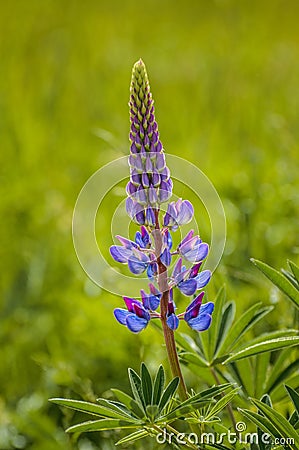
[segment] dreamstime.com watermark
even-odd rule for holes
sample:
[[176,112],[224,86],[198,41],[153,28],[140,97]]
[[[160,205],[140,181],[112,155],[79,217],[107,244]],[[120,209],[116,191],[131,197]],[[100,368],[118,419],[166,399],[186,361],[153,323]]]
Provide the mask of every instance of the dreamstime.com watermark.
[[220,433],[222,434],[204,432],[199,435],[195,433],[180,433],[176,434],[168,431],[164,427],[163,431],[156,436],[156,440],[158,444],[169,444],[186,445],[190,444],[197,445],[201,445],[206,444],[211,445],[228,443],[231,444],[261,444],[275,446],[285,446],[294,445],[294,438],[286,437],[273,438],[270,434],[266,433],[257,434],[259,433],[245,432],[248,426],[243,422],[238,422],[236,425],[236,432],[228,430],[226,433]]

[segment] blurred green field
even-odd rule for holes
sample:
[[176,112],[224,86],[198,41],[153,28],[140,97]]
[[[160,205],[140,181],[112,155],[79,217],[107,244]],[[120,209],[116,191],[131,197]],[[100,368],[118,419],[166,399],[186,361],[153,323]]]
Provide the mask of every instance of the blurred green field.
[[[249,257],[261,259],[278,268],[285,265],[288,258],[298,262],[299,244],[298,238],[299,196],[298,168],[299,152],[299,38],[298,27],[299,3],[294,0],[238,0],[134,1],[11,0],[0,4],[0,107],[1,165],[0,206],[1,216],[0,383],[0,449],[62,450],[69,449],[90,450],[115,448],[108,434],[84,436],[77,442],[62,432],[70,416],[47,402],[48,397],[74,395],[93,400],[110,387],[127,388],[127,366],[138,367],[142,357],[155,369],[165,358],[161,337],[151,329],[135,337],[115,322],[111,311],[122,300],[100,289],[89,281],[78,263],[72,243],[71,228],[73,210],[78,193],[87,179],[102,165],[128,153],[128,98],[131,69],[134,62],[142,57],[148,68],[161,137],[167,152],[186,158],[198,166],[212,181],[224,204],[227,220],[227,243],[224,256],[208,290],[210,297],[225,282],[230,296],[238,302],[240,312],[257,300],[277,304],[261,330],[294,325],[288,302],[250,264]],[[112,242],[108,212],[101,217],[101,234],[98,238],[107,249]],[[200,387],[200,380],[185,372],[192,385]],[[202,223],[204,233],[208,233],[208,224]],[[119,191],[112,202],[119,203]]]

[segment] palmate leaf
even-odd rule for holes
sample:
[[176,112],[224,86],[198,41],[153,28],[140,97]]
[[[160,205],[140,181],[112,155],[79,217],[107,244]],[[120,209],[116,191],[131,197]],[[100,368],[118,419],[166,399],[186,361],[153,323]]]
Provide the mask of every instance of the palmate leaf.
[[236,308],[234,302],[228,302],[225,306],[223,312],[218,335],[217,339],[216,348],[214,355],[215,358],[218,354],[222,346],[222,344],[231,330],[231,327],[235,316],[235,312]]
[[127,408],[139,418],[141,418],[145,417],[145,412],[133,398],[127,394],[117,389],[112,388],[111,390],[119,401],[123,403]]
[[252,259],[251,260],[256,267],[264,273],[282,292],[284,292],[297,308],[299,308],[299,290],[280,272],[266,264],[258,260]]
[[218,353],[222,354],[223,352],[228,353],[235,346],[245,333],[249,330],[260,320],[271,311],[273,310],[273,306],[261,308],[261,303],[256,303],[243,314],[234,324],[230,331],[227,335],[221,346]]
[[159,413],[165,408],[170,401],[174,395],[178,387],[179,383],[179,379],[178,377],[174,377],[176,378],[172,379],[170,383],[169,383],[164,391],[159,403]]
[[141,365],[141,384],[143,396],[146,405],[150,405],[152,400],[153,385],[152,382],[151,376],[145,364],[143,362]]
[[277,429],[273,426],[271,421],[267,418],[264,416],[252,411],[245,409],[238,408],[238,411],[248,419],[255,424],[255,425],[266,433],[268,433],[275,438],[277,438],[281,437],[281,436]]
[[99,405],[93,403],[82,401],[69,399],[55,398],[51,398],[50,401],[59,405],[67,407],[78,411],[87,413],[93,415],[114,419],[126,420],[133,421],[136,423],[140,423],[140,421],[132,416],[120,410],[118,412],[113,408],[109,408],[105,406]]
[[225,288],[223,285],[220,290],[219,290],[215,299],[215,307],[213,313],[213,319],[211,325],[209,329],[209,347],[208,352],[209,360],[212,360],[216,350],[216,346],[218,339],[221,322],[223,309],[226,299],[226,293]]
[[290,424],[287,419],[268,405],[260,401],[255,399],[250,399],[253,403],[265,417],[269,420],[283,438],[291,438],[294,440],[294,444],[289,444],[290,448],[295,449],[293,450],[298,450],[299,444],[299,435],[296,431]]
[[180,359],[185,362],[198,365],[199,366],[205,368],[209,367],[209,363],[198,354],[189,352],[185,352],[180,355]]
[[299,282],[299,269],[298,265],[297,265],[293,262],[289,260],[288,259],[288,264],[294,276],[294,277],[298,284]]
[[297,359],[286,367],[279,375],[272,384],[268,386],[267,392],[270,393],[278,386],[291,376],[294,373],[298,371],[299,365],[299,359]]
[[131,442],[134,442],[145,437],[149,435],[148,431],[144,430],[139,430],[137,431],[132,433],[119,440],[119,441],[115,443],[116,446],[119,445]]
[[165,380],[165,374],[164,369],[162,365],[161,364],[158,370],[154,381],[154,385],[152,399],[152,404],[154,405],[158,405],[164,388]]
[[299,416],[299,395],[292,387],[285,385],[285,387],[291,399],[297,413]]
[[226,359],[223,364],[226,364],[232,361],[236,361],[240,359],[250,357],[264,352],[280,350],[281,349],[287,347],[295,346],[299,344],[299,336],[291,336],[287,337],[272,339],[255,344],[247,347],[233,354]]
[[140,407],[141,409],[145,410],[145,402],[143,394],[142,387],[141,379],[139,376],[133,369],[129,368],[128,370],[129,378],[133,395],[136,401]]
[[208,413],[205,417],[206,420],[208,420],[215,416],[227,406],[238,392],[239,392],[240,388],[239,387],[232,390],[232,391],[228,393],[218,400],[216,404],[212,406],[212,407]]
[[[222,385],[217,386],[213,386],[213,387],[196,394],[178,405],[168,413],[161,417],[161,419],[172,419],[181,416],[186,411],[190,412],[193,408],[193,411],[204,405],[213,401],[215,397],[219,395],[227,390],[231,387],[231,384],[227,383]],[[190,405],[191,409],[188,409]]]
[[99,431],[110,430],[121,429],[138,428],[138,425],[135,424],[137,423],[116,419],[100,419],[102,420],[90,421],[85,422],[69,427],[65,432],[72,433]]

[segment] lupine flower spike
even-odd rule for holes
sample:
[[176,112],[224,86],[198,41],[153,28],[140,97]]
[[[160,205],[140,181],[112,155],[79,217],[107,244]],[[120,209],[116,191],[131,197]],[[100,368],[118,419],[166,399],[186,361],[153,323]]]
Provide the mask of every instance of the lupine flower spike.
[[[184,320],[193,330],[203,331],[209,328],[214,306],[212,302],[202,304],[204,293],[203,288],[208,284],[212,273],[208,270],[199,271],[209,251],[209,246],[190,230],[175,250],[171,234],[192,220],[194,213],[193,205],[187,200],[170,201],[172,194],[173,183],[170,177],[170,172],[166,164],[164,149],[159,134],[155,117],[154,104],[144,63],[140,60],[133,67],[130,91],[130,155],[128,161],[130,169],[130,179],[126,188],[127,195],[126,210],[131,219],[141,227],[132,240],[117,235],[120,245],[111,245],[110,252],[115,261],[128,265],[129,270],[136,275],[146,273],[149,280],[148,289],[140,292],[141,301],[131,298],[123,297],[127,309],[116,308],[114,312],[116,320],[136,334],[144,329],[152,319],[160,319],[164,325],[173,331],[178,328],[180,320]],[[173,297],[177,289],[185,296],[195,296],[183,313],[176,314],[176,307]],[[164,216],[159,220],[160,204],[168,202]],[[178,257],[171,275],[167,275],[174,256]]]

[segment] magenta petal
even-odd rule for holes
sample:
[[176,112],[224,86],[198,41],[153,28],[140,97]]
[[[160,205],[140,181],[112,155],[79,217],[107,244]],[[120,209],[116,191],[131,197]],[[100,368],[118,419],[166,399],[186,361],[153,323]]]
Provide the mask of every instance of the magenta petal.
[[123,297],[123,299],[127,307],[128,311],[133,312],[134,312],[134,307],[133,309],[134,304],[136,304],[140,306],[142,306],[142,303],[139,301],[133,298],[125,297]]

